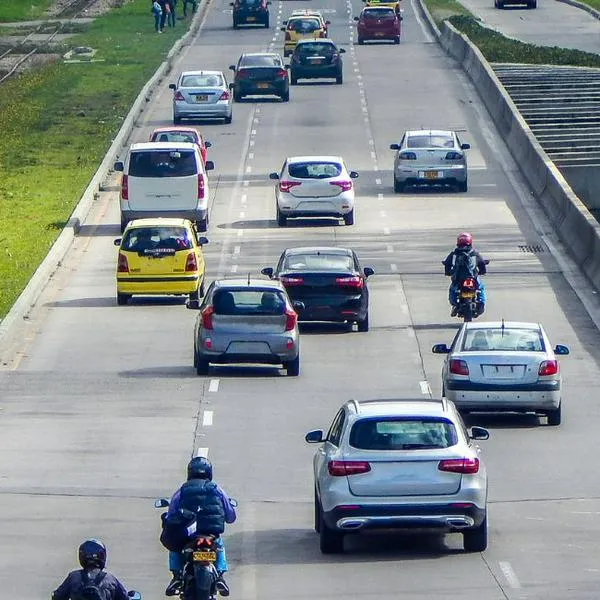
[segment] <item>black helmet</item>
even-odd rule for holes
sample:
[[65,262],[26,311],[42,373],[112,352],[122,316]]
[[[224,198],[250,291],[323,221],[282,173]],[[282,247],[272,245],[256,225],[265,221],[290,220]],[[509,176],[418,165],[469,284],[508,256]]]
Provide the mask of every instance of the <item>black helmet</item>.
[[213,470],[211,462],[207,458],[201,457],[194,457],[189,463],[187,469],[187,476],[188,480],[195,479],[203,479],[212,480],[213,474]]
[[107,553],[105,545],[100,540],[94,539],[88,539],[79,546],[78,553],[79,562],[83,568],[96,568],[104,569],[106,562]]

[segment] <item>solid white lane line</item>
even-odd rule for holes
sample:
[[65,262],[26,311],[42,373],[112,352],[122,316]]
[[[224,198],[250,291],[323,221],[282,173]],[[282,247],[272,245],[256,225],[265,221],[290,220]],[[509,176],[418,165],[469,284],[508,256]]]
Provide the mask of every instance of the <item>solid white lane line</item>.
[[429,383],[426,381],[420,381],[419,383],[422,395],[430,395],[431,393],[431,389]]
[[411,0],[411,4],[413,11],[413,13],[425,37],[427,42],[432,43],[434,40],[427,27],[420,16],[419,9],[416,5],[415,0]]
[[209,385],[208,391],[211,392],[217,392],[219,388],[219,384],[220,380],[218,379],[211,379]]
[[202,425],[205,426],[212,426],[213,424],[213,411],[211,410],[205,410],[203,414],[203,418]]
[[201,447],[197,449],[196,454],[197,457],[201,457],[208,458],[209,450],[209,448],[205,447]]
[[377,185],[381,185],[382,184],[382,180],[380,178],[376,178],[375,181],[375,182]]
[[499,562],[499,566],[510,587],[514,589],[520,589],[521,585],[510,563],[506,561]]
[[238,265],[236,264],[235,264],[231,266],[231,273],[237,273],[238,269]]

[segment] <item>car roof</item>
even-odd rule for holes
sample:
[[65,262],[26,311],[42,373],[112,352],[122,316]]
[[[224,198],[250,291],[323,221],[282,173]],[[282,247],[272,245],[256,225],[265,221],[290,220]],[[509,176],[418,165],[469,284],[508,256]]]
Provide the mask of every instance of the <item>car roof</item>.
[[130,151],[149,150],[186,149],[197,150],[197,144],[190,142],[177,142],[173,141],[171,142],[145,142],[135,143],[130,146]]
[[302,45],[312,44],[319,43],[327,43],[331,44],[335,46],[335,42],[332,39],[328,38],[308,38],[306,39],[302,39],[297,42],[297,46]]
[[352,255],[352,250],[345,248],[340,247],[314,246],[308,246],[304,247],[299,247],[289,248],[285,250],[285,253],[289,255],[299,254],[314,253],[332,254],[347,255],[347,256]]
[[406,399],[375,399],[358,401],[353,399],[346,404],[353,406],[355,414],[359,417],[378,417],[401,416],[434,416],[447,417],[449,413],[447,399],[438,399],[408,398]]
[[450,130],[426,129],[422,129],[420,130],[412,130],[406,131],[406,135],[408,136],[427,135],[432,136],[436,135],[447,136],[453,136],[454,132]]
[[280,57],[280,54],[279,54],[275,52],[247,52],[249,53],[244,53],[240,56],[242,57],[253,56],[271,56]]
[[183,132],[192,131],[200,135],[200,133],[195,127],[191,126],[177,126],[173,125],[173,126],[158,127],[153,129],[152,134],[160,132],[179,131]]
[[180,75],[180,76],[197,75],[219,75],[223,76],[223,72],[222,71],[212,70],[191,70],[187,71],[182,71]]
[[293,156],[286,159],[288,163],[307,162],[314,162],[318,161],[329,162],[336,162],[343,163],[342,157],[338,156],[314,155],[316,156]]
[[188,219],[176,218],[154,217],[156,218],[148,218],[136,219],[129,222],[127,228],[156,227],[170,227],[177,226],[190,227],[193,225]]
[[214,280],[215,287],[226,288],[245,288],[272,289],[283,290],[283,285],[277,280],[259,279],[251,278],[226,278],[222,279]]
[[464,325],[466,329],[489,329],[493,328],[495,329],[500,328],[504,325],[505,328],[518,329],[533,329],[542,330],[541,323],[510,321],[488,321],[486,322],[469,322]]

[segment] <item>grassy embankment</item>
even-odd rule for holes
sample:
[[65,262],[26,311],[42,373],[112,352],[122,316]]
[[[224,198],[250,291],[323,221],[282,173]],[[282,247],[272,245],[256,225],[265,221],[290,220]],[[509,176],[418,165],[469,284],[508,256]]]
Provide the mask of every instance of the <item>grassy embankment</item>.
[[[159,65],[177,38],[187,30],[189,22],[179,21],[175,30],[166,29],[163,35],[155,35],[148,0],[131,0],[121,8],[95,20],[86,31],[68,40],[61,53],[73,47],[85,45],[97,49],[96,57],[105,61],[83,64],[65,64],[58,62],[46,68],[9,80],[0,86],[0,252],[0,318],[4,317],[57,237],[105,154],[137,94]],[[30,19],[49,3],[44,0],[29,0],[25,2],[0,3],[0,20],[5,22],[17,16]]]

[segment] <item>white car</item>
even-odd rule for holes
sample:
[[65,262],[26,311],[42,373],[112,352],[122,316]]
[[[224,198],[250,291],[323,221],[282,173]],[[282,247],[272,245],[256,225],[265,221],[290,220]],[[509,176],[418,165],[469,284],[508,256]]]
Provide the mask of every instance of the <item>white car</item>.
[[346,225],[354,225],[355,194],[353,180],[358,177],[358,173],[348,170],[342,158],[338,156],[298,156],[286,158],[280,173],[270,173],[270,179],[279,181],[275,188],[277,221],[279,226],[285,226],[288,218],[324,217],[343,219]]

